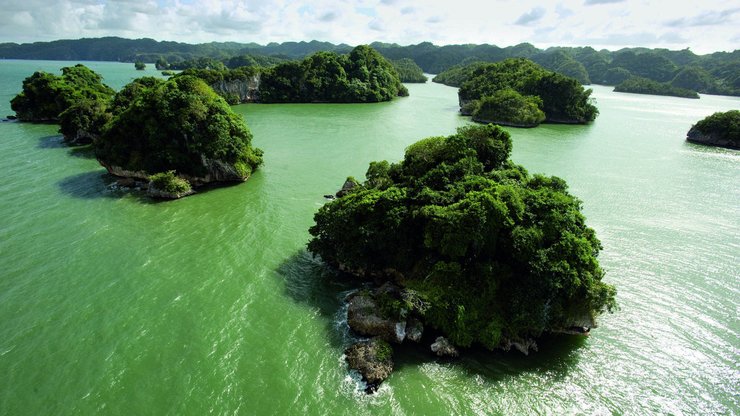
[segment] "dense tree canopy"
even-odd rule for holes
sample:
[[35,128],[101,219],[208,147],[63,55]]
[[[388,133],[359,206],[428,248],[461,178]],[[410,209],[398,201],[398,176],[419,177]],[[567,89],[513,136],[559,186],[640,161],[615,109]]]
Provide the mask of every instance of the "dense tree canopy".
[[113,101],[113,114],[100,139],[95,142],[96,157],[106,166],[117,166],[130,171],[144,171],[151,174],[173,170],[180,175],[203,177],[216,165],[222,171],[232,172],[230,180],[246,179],[261,163],[261,151],[251,146],[251,134],[241,117],[233,112],[223,99],[201,80],[191,76],[180,76],[166,81],[155,81],[152,77],[136,81],[122,90]]
[[532,127],[542,123],[545,119],[545,113],[540,109],[542,106],[542,101],[539,97],[527,96],[523,96],[517,92],[511,89],[502,89],[489,96],[485,96],[480,100],[475,101],[475,108],[470,110],[474,121],[485,123],[491,123],[521,127]]
[[355,48],[347,55],[342,55],[332,52],[318,52],[299,62],[291,61],[264,70],[261,75],[260,88],[260,98],[262,102],[270,103],[291,102],[372,102],[387,101],[399,95],[408,95],[408,91],[401,83],[398,74],[390,62],[369,46],[362,45]]
[[[465,107],[471,102],[481,100],[485,97],[489,97],[503,90],[512,90],[524,96],[531,96],[539,98],[538,104],[547,122],[572,123],[586,123],[594,120],[598,111],[589,98],[591,93],[591,89],[585,90],[577,80],[546,70],[528,59],[508,59],[498,63],[477,66],[472,72],[469,78],[464,82],[459,91],[461,106]],[[523,119],[517,124],[531,124]],[[517,120],[510,120],[516,124]]]
[[442,332],[457,345],[466,346],[476,343],[493,349],[512,340],[536,337],[545,332],[576,326],[592,326],[594,316],[615,307],[615,289],[602,281],[604,274],[596,258],[601,246],[592,229],[586,226],[579,200],[568,193],[566,183],[560,178],[528,174],[526,170],[510,161],[511,139],[499,126],[481,125],[462,128],[450,137],[432,137],[410,145],[401,163],[373,162],[368,169],[365,182],[343,196],[323,206],[316,214],[309,249],[330,264],[342,267],[360,277],[386,278],[417,293],[425,307],[415,311],[427,324]]
[[412,60],[408,58],[403,58],[398,60],[393,60],[392,63],[399,75],[401,82],[412,83],[424,83],[427,81],[427,77],[423,73],[422,69]]
[[24,80],[22,92],[11,100],[11,108],[15,111],[18,118],[23,121],[57,121],[61,113],[76,103],[82,100],[93,101],[109,99],[114,93],[111,88],[102,83],[102,77],[83,65],[79,64],[73,67],[64,67],[60,76],[44,72],[36,72]]
[[693,98],[698,99],[699,95],[694,91],[673,86],[669,83],[663,83],[640,77],[632,77],[615,86],[614,92],[624,92],[641,94],[660,95],[688,98]]
[[731,148],[740,149],[740,110],[732,110],[725,112],[717,112],[697,122],[691,129],[688,134],[688,140],[700,143],[707,144],[718,145]]

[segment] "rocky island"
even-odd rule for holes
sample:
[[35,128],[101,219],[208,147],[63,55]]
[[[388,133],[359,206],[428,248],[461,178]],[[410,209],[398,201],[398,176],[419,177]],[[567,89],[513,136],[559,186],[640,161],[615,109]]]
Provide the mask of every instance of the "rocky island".
[[161,198],[179,198],[193,193],[193,187],[222,182],[245,181],[262,162],[262,151],[251,146],[252,135],[241,117],[201,79],[185,75],[165,81],[151,77],[138,78],[117,93],[103,84],[100,76],[82,65],[62,69],[63,76],[37,72],[23,82],[23,91],[12,100],[12,107],[21,121],[57,121],[67,142],[73,145],[91,144],[99,161],[112,175],[122,178],[121,183],[148,189],[150,196]]
[[599,112],[590,99],[591,89],[586,89],[575,79],[555,72],[549,71],[529,60],[522,58],[512,58],[492,64],[474,64],[467,68],[455,68],[454,73],[441,78],[453,82],[462,82],[458,95],[461,114],[472,116],[473,121],[519,127],[534,127],[543,122],[550,123],[583,124],[593,121]]
[[536,339],[544,333],[560,332],[584,334],[596,326],[596,315],[615,308],[615,288],[602,281],[604,274],[596,258],[602,247],[593,230],[586,225],[579,200],[567,192],[567,184],[560,178],[532,174],[510,161],[511,141],[509,134],[498,126],[488,125],[461,127],[454,136],[427,138],[408,147],[400,163],[371,162],[364,182],[348,181],[336,199],[323,206],[316,214],[308,249],[349,279],[372,285],[348,298],[348,323],[356,333],[381,341],[350,348],[346,353],[349,365],[362,373],[372,391],[392,368],[392,352],[386,345],[434,340],[427,348],[439,356],[454,356],[468,346],[479,345],[489,349],[516,349],[525,353],[536,349]]
[[691,127],[687,134],[687,141],[700,144],[735,149],[740,149],[740,110],[733,110],[725,112],[717,112],[701,120]]
[[395,97],[408,95],[408,91],[402,84],[397,71],[393,64],[368,45],[356,46],[349,54],[340,54],[333,52],[317,52],[301,60],[284,62],[270,67],[242,67],[231,70],[227,69],[190,69],[183,71],[182,75],[189,75],[201,78],[230,103],[235,104],[249,102],[272,103],[357,103],[389,101]]
[[700,98],[697,92],[684,88],[678,87],[666,82],[660,82],[641,77],[631,77],[615,86],[614,91],[639,94],[655,95],[672,96],[676,97],[698,99]]

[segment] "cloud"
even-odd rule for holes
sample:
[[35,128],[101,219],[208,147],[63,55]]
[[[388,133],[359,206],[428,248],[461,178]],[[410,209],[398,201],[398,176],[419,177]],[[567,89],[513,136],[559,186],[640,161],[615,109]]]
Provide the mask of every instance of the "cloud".
[[520,25],[528,25],[537,21],[543,18],[546,12],[544,8],[540,7],[535,7],[528,12],[523,14],[516,20],[515,24]]
[[665,23],[666,26],[673,27],[679,27],[710,26],[722,24],[731,22],[736,13],[740,12],[740,8],[734,8],[721,11],[713,11],[705,12],[690,18],[682,18],[671,20]]
[[333,12],[328,12],[319,17],[319,21],[328,23],[337,20],[339,16],[338,14],[332,11]]
[[610,4],[613,3],[618,3],[625,2],[625,0],[585,0],[584,4],[587,5]]
[[690,48],[698,53],[737,49],[740,33],[740,10],[729,0],[702,0],[703,13],[693,2],[673,2],[669,8],[664,3],[639,0],[560,0],[548,3],[537,0],[490,0],[483,2],[472,0],[430,0],[423,2],[411,0],[235,0],[0,0],[0,42],[28,42],[87,37],[118,36],[130,38],[147,38],[193,43],[224,41],[266,43],[317,39],[336,43],[361,44],[377,41],[405,45],[429,41],[439,44],[489,43],[503,47],[533,41],[537,47],[560,46],[587,46],[615,47],[632,46]]

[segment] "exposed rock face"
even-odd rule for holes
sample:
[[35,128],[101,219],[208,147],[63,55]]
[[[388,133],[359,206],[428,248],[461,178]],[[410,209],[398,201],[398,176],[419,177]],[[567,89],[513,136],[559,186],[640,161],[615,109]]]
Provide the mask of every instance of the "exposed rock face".
[[336,197],[341,197],[349,193],[350,192],[358,185],[357,182],[352,180],[348,178],[345,182],[340,190],[336,193]]
[[349,347],[345,352],[346,358],[349,368],[357,370],[368,384],[367,393],[371,393],[377,390],[378,385],[383,381],[388,378],[393,369],[392,353],[392,349],[388,343],[375,337],[374,339],[357,343]]
[[415,342],[420,342],[423,334],[423,326],[422,322],[414,318],[412,318],[407,321],[406,330],[406,339]]
[[157,188],[155,184],[150,181],[147,190],[147,194],[153,198],[170,199],[177,199],[196,193],[192,190],[185,192],[179,193],[175,193],[169,192],[165,190]]
[[360,291],[350,296],[348,300],[349,304],[347,314],[348,324],[352,330],[362,335],[378,337],[389,342],[400,343],[406,338],[406,321],[401,322],[381,316],[378,305],[372,295],[366,291]]
[[687,141],[700,144],[714,146],[736,149],[740,149],[740,142],[732,140],[717,132],[704,133],[700,131],[696,126],[692,126],[687,135]]
[[431,349],[437,356],[444,357],[456,357],[460,354],[452,343],[444,337],[441,336],[436,338],[435,342],[431,345]]
[[[231,165],[219,160],[209,159],[202,157],[203,166],[206,167],[206,174],[202,176],[193,176],[182,174],[178,175],[189,182],[194,186],[200,186],[215,182],[232,182],[245,181],[249,178],[242,175]],[[134,171],[125,169],[119,166],[111,165],[99,160],[99,161],[108,171],[112,175],[125,178],[133,178],[148,181],[150,175],[144,171]]]
[[519,351],[525,355],[528,355],[530,351],[537,351],[538,349],[535,340],[531,339],[526,339],[522,340],[507,340],[503,341],[500,347],[502,349],[505,351],[509,351],[512,347]]
[[491,120],[479,117],[472,117],[472,120],[476,122],[488,124],[489,123],[495,124],[503,126],[522,128],[531,128],[536,127],[540,124],[535,123],[525,124],[499,120]]
[[85,130],[79,129],[81,130],[77,130],[74,136],[65,135],[64,140],[70,145],[75,146],[91,144],[95,139],[99,138],[99,136]]
[[238,97],[241,103],[254,102],[258,102],[259,100],[260,75],[257,74],[249,78],[237,80],[222,80],[210,85],[214,90],[221,95],[232,95]]

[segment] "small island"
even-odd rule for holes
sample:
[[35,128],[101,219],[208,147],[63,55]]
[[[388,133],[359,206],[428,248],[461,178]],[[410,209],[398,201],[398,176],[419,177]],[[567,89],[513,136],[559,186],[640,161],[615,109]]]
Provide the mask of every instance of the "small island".
[[647,78],[639,77],[631,77],[616,85],[614,92],[619,92],[654,95],[672,96],[676,97],[698,99],[700,98],[697,92],[684,88],[674,86],[666,82],[658,82]]
[[254,66],[245,66],[234,69],[218,68],[190,68],[183,71],[180,75],[189,75],[201,78],[230,103],[234,104],[250,102],[269,103],[364,103],[388,101],[396,97],[408,95],[408,90],[403,85],[393,64],[368,45],[356,46],[349,54],[340,54],[333,52],[317,52],[299,61],[286,61],[270,67]]
[[511,58],[494,64],[472,64],[471,69],[455,68],[453,75],[442,77],[456,83],[464,79],[459,91],[459,102],[462,115],[471,115],[474,121],[517,127],[534,127],[543,122],[550,123],[583,124],[593,121],[599,113],[589,97],[592,90],[586,90],[576,79],[547,70],[531,61],[523,58]]
[[509,159],[512,145],[508,132],[492,124],[462,127],[452,136],[427,138],[408,147],[400,163],[371,162],[362,184],[349,177],[336,198],[317,211],[307,249],[351,280],[375,283],[350,296],[347,316],[350,327],[361,335],[378,338],[352,346],[345,352],[350,366],[363,374],[371,393],[393,368],[391,344],[429,342],[428,347],[439,356],[455,356],[469,346],[508,350],[514,348],[526,354],[536,348],[536,339],[546,333],[584,334],[596,326],[596,315],[615,309],[615,288],[603,282],[604,273],[596,257],[602,247],[593,230],[586,225],[579,200],[567,192],[567,184],[561,178],[530,174]]
[[66,141],[71,145],[91,144],[98,160],[111,174],[121,178],[120,183],[148,189],[149,195],[160,198],[179,198],[193,193],[193,188],[213,183],[245,181],[262,162],[262,151],[251,146],[252,135],[242,118],[201,79],[185,75],[166,80],[146,76],[135,80],[117,93],[102,83],[102,77],[82,65],[62,69],[63,76],[37,72],[23,81],[23,91],[10,102],[20,120],[36,122],[58,122]]
[[700,144],[735,149],[740,149],[740,110],[732,110],[725,112],[717,112],[701,120],[691,127],[687,134],[687,141]]

